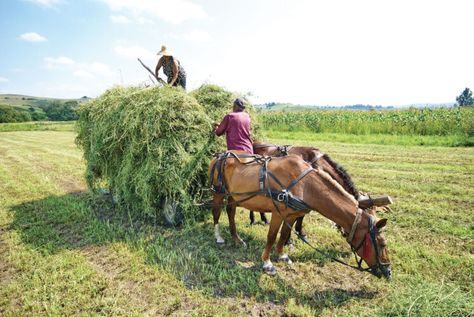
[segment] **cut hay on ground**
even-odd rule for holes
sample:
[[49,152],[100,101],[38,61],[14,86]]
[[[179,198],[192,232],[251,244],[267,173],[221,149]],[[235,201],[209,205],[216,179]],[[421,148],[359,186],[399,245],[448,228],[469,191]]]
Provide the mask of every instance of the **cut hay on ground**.
[[[209,161],[214,153],[225,150],[225,138],[217,138],[212,131],[212,123],[221,120],[223,116],[231,110],[231,105],[235,95],[217,86],[205,85],[189,94],[180,88],[160,87],[139,88],[135,87],[117,87],[109,90],[99,97],[80,107],[79,112],[77,144],[82,147],[87,165],[86,176],[89,187],[93,190],[104,187],[110,189],[119,207],[134,216],[152,216],[159,220],[163,219],[165,202],[178,203],[186,221],[201,219],[208,210],[201,210],[195,205],[202,200],[209,185],[207,173]],[[253,124],[258,134],[259,129],[255,117],[253,107],[249,106]]]

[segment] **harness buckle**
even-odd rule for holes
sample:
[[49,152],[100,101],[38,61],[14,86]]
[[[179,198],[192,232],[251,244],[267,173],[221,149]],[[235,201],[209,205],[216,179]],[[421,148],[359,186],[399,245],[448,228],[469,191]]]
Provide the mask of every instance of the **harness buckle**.
[[282,202],[286,201],[288,200],[288,196],[289,194],[288,190],[284,189],[277,195],[277,201]]

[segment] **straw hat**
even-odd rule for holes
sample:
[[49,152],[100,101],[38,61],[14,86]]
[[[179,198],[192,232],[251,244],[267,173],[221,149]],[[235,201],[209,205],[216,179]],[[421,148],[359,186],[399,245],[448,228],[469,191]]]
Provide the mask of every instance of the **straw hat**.
[[166,46],[163,45],[161,48],[161,50],[156,54],[159,55],[168,56],[172,56],[172,52],[169,50],[167,50]]

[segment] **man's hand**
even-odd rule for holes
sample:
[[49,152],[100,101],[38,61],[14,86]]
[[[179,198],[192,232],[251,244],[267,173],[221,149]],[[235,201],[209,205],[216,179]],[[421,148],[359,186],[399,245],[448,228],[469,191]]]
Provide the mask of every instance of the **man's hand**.
[[212,125],[213,127],[213,131],[215,131],[219,125],[219,123],[218,122],[214,122]]

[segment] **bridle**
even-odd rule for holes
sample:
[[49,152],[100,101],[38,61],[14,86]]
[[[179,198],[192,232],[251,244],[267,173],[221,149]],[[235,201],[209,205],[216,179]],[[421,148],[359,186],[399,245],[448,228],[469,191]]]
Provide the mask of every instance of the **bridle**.
[[[358,209],[356,216],[352,225],[350,233],[346,236],[346,240],[349,244],[357,262],[359,270],[367,271],[373,274],[378,277],[381,277],[382,273],[384,275],[389,274],[389,269],[390,263],[385,263],[380,260],[381,250],[380,246],[377,239],[377,235],[383,230],[379,230],[375,225],[375,221],[373,216],[369,214],[364,210]],[[363,212],[367,215],[368,227],[368,232],[364,235],[364,239],[355,247],[352,243],[356,230],[361,220]],[[364,269],[362,267],[362,263],[363,259],[369,257],[370,247],[371,242],[373,244],[375,252],[376,264],[368,268]],[[359,257],[356,252],[363,248],[363,256]]]

